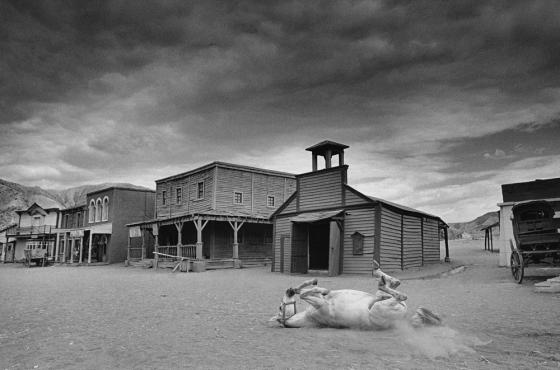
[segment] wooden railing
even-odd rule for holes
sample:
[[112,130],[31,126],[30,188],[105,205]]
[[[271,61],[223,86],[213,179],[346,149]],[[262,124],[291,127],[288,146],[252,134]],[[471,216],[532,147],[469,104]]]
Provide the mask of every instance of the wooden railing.
[[[194,259],[196,258],[196,245],[192,244],[190,245],[181,245],[180,247],[176,246],[157,246],[155,252],[156,252],[172,256],[182,257],[186,257]],[[162,257],[159,259],[173,259],[170,257]]]
[[50,225],[43,225],[39,226],[19,227],[14,228],[10,228],[8,234],[13,235],[25,235],[46,234],[51,234],[51,230],[52,226]]

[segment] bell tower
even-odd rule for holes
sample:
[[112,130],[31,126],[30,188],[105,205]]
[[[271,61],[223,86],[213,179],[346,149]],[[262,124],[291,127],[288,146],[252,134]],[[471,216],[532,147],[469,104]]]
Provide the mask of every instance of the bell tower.
[[323,156],[325,160],[325,168],[328,169],[332,167],[332,157],[337,154],[339,162],[338,166],[344,166],[344,149],[350,148],[346,145],[327,140],[305,149],[312,152],[312,171],[314,172],[318,170],[317,156]]

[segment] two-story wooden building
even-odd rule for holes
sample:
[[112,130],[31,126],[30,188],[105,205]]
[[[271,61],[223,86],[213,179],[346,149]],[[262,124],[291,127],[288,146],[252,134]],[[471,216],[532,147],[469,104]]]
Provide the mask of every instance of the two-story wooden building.
[[[439,217],[381,199],[364,195],[347,184],[347,174],[348,166],[344,164],[344,150],[349,146],[329,141],[325,141],[306,149],[312,152],[312,172],[296,175],[296,191],[272,216],[274,224],[273,271],[287,273],[306,273],[310,270],[328,271],[331,276],[343,273],[371,273],[373,260],[378,261],[383,269],[391,270],[411,268],[440,261],[439,229],[447,226]],[[325,169],[318,170],[317,159],[321,155],[325,160]],[[332,156],[338,156],[339,166],[332,167]]]
[[144,242],[140,248],[130,248],[130,259],[152,258],[149,252],[152,248],[167,255],[187,257],[210,264],[215,261],[232,260],[237,266],[240,261],[264,259],[272,257],[272,226],[270,216],[295,190],[295,176],[287,173],[221,162],[214,162],[190,171],[161,179],[156,181],[156,218],[147,222],[129,223],[131,241],[144,235],[147,229],[155,238],[153,247]]
[[56,236],[56,228],[58,221],[60,208],[56,207],[44,207],[35,202],[28,209],[15,211],[18,216],[17,223],[5,230],[6,238],[13,241],[13,247],[11,259],[14,261],[23,261],[25,258],[25,250],[35,248],[46,249],[49,256],[53,256]]
[[144,221],[154,218],[155,192],[151,190],[134,187],[115,186],[88,193],[86,197],[86,204],[61,210],[57,231],[57,247],[55,253],[55,260],[59,262],[74,263],[114,263],[126,261],[127,255],[128,230],[126,224],[132,222]]

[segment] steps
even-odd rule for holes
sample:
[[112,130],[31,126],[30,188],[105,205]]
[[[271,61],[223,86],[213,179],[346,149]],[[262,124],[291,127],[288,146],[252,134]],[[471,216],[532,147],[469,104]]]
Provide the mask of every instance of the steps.
[[538,292],[555,293],[559,293],[560,291],[560,276],[552,278],[545,280],[547,281],[536,283],[535,286],[535,291]]

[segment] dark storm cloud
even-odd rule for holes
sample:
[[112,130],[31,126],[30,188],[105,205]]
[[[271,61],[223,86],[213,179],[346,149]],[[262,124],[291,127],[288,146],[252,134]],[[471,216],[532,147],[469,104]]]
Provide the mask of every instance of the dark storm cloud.
[[[511,176],[543,156],[551,163],[558,151],[549,150],[541,133],[556,131],[541,124],[558,116],[560,95],[560,2],[548,1],[234,1],[0,1],[0,145],[11,152],[0,159],[0,171],[13,174],[13,179],[48,179],[53,186],[66,186],[68,179],[115,177],[115,181],[130,181],[142,177],[143,184],[218,159],[296,172],[308,171],[307,158],[301,159],[301,149],[327,138],[352,145],[348,158],[361,175],[353,178],[367,193],[412,205],[429,203],[435,197],[454,201],[455,188],[439,188],[476,179],[475,191],[496,186],[488,173],[506,165]],[[47,139],[52,143],[45,155],[50,167],[21,162]],[[499,144],[502,137],[508,138],[508,145]],[[467,199],[470,193],[466,189],[460,196]],[[543,173],[550,173],[552,166],[548,164]],[[409,200],[402,194],[416,194]]]

